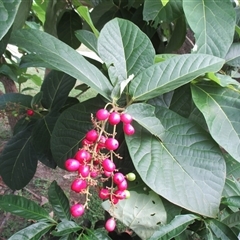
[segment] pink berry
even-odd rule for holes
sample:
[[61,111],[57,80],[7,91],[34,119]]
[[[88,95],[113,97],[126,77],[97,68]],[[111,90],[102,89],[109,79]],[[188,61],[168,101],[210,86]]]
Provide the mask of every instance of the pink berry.
[[102,136],[101,136],[99,141],[98,144],[97,148],[100,149],[104,148],[105,147],[106,137]]
[[113,177],[113,182],[118,185],[119,184],[124,180],[125,180],[125,176],[121,173],[117,172],[119,173],[115,173]]
[[121,200],[124,199],[126,199],[126,194],[125,190],[116,190],[114,193],[116,197],[117,198]]
[[126,113],[122,113],[121,116],[121,121],[126,124],[128,124],[132,122],[132,116],[130,114]]
[[88,146],[92,144],[93,143],[85,138],[82,140],[82,146]]
[[114,171],[116,167],[114,163],[109,159],[104,159],[102,163],[102,166],[105,171],[112,172]]
[[99,194],[98,194],[100,199],[104,200],[109,198],[109,190],[107,189],[102,188],[99,192]]
[[108,111],[109,110],[103,109],[99,109],[96,113],[96,117],[99,121],[108,119],[108,118],[110,114]]
[[90,167],[87,165],[80,165],[78,171],[80,175],[84,178],[88,177],[90,173]]
[[87,182],[84,180],[79,178],[77,179],[76,179],[72,182],[71,187],[72,190],[78,193],[87,188]]
[[127,182],[128,181],[124,180],[119,184],[117,186],[119,191],[120,190],[126,190],[128,186]]
[[75,159],[67,159],[65,163],[65,167],[67,171],[74,172],[72,171],[77,171],[80,165],[79,161],[78,161]]
[[114,218],[111,218],[107,220],[105,224],[105,229],[109,232],[114,231],[114,230],[116,226],[116,222]]
[[107,178],[111,177],[112,173],[113,172],[109,172],[105,170],[104,169],[104,174]]
[[71,216],[72,215],[74,217],[79,217],[83,215],[84,213],[84,206],[81,204],[76,204],[70,207]]
[[121,121],[120,114],[117,112],[113,112],[111,113],[110,114],[108,120],[108,122],[112,125],[116,125]]
[[124,124],[123,126],[123,130],[126,135],[132,135],[136,132],[135,131],[134,127],[130,124]]
[[79,161],[80,163],[89,162],[91,158],[91,154],[87,151],[84,149],[80,149],[75,155],[75,159]]
[[92,170],[90,173],[91,178],[95,178],[99,175],[99,171],[97,170]]
[[112,204],[116,205],[119,201],[119,197],[118,199],[115,195],[113,195],[109,197],[109,201],[110,200]]
[[118,140],[117,140],[114,138],[108,138],[107,140],[106,138],[105,147],[109,150],[116,150],[118,148],[119,144]]
[[93,130],[88,131],[85,137],[88,141],[93,142],[95,142],[98,138],[98,132],[96,130],[92,129]]
[[29,116],[33,116],[34,115],[34,111],[32,109],[28,109],[26,112],[27,115]]

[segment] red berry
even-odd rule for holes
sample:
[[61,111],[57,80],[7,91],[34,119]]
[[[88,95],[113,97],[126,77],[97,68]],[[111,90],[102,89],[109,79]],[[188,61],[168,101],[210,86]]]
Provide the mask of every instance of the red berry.
[[126,190],[128,186],[127,182],[128,181],[124,180],[119,184],[117,186],[119,191],[120,190]]
[[113,195],[109,197],[109,201],[110,200],[112,204],[116,205],[119,201],[119,197],[118,199],[115,195]]
[[87,151],[84,149],[80,149],[75,155],[75,159],[79,161],[81,163],[87,162],[90,161],[91,158],[91,154]]
[[93,178],[96,178],[99,174],[98,170],[93,170],[90,172],[90,176]]
[[78,171],[80,175],[84,178],[88,177],[90,173],[90,167],[87,165],[80,165]]
[[33,116],[34,115],[34,111],[32,109],[28,109],[26,112],[27,115],[29,116]]
[[132,116],[130,114],[126,113],[122,113],[121,116],[121,121],[126,124],[128,124],[132,122]]
[[103,159],[102,165],[103,169],[108,172],[113,172],[114,171],[116,167],[114,163],[109,159],[105,159],[104,161]]
[[99,109],[96,113],[96,117],[99,121],[108,119],[108,118],[110,114],[108,111],[109,110],[103,109]]
[[99,198],[103,200],[110,198],[109,197],[109,190],[108,189],[104,189],[104,188],[100,190],[98,196],[99,194]]
[[75,159],[67,159],[65,163],[65,166],[66,170],[71,172],[73,171],[77,171],[80,165],[79,161],[78,161]]
[[72,215],[74,217],[79,217],[83,215],[84,213],[84,206],[81,204],[76,204],[70,207],[71,216]]
[[116,222],[114,218],[111,218],[107,220],[105,224],[105,229],[109,232],[114,231],[114,230],[116,226]]
[[116,197],[117,198],[121,200],[124,199],[126,199],[126,195],[127,197],[125,190],[116,190],[114,193]]
[[114,138],[108,138],[107,140],[106,138],[105,147],[109,150],[116,150],[118,148],[119,144],[118,140],[117,140]]
[[121,173],[117,172],[119,173],[115,173],[113,177],[113,182],[118,185],[119,184],[125,179],[125,176]]
[[123,130],[126,135],[132,135],[136,132],[135,131],[134,127],[130,124],[124,124],[123,126]]
[[110,114],[108,120],[108,122],[112,125],[116,125],[121,121],[120,114],[117,112],[113,112],[111,113]]
[[87,188],[87,182],[84,180],[79,178],[77,179],[76,179],[72,182],[71,187],[72,190],[78,193]]
[[88,131],[85,138],[89,141],[91,142],[95,142],[98,138],[98,132],[96,130],[92,129],[93,130]]

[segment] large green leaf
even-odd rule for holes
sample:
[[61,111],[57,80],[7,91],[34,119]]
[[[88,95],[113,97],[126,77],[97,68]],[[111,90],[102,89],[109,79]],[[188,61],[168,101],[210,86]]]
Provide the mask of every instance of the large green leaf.
[[175,217],[169,224],[159,227],[159,229],[155,231],[153,235],[148,239],[150,240],[168,240],[173,238],[177,236],[186,229],[191,224],[197,219],[199,219],[199,217],[195,215],[189,214],[185,214],[187,215],[180,215]]
[[147,123],[148,118],[142,118],[140,113],[136,114],[138,108],[138,104],[134,104],[128,111],[136,121],[143,125],[143,121],[146,120],[144,124],[146,129],[135,123],[136,133],[132,136],[126,136],[127,145],[132,159],[136,169],[145,183],[156,192],[171,202],[194,212],[211,217],[216,216],[218,209],[225,180],[225,161],[218,146],[206,132],[190,121],[167,109],[160,107],[156,107],[155,115],[162,124],[154,127],[157,129],[163,127],[164,131],[160,134],[156,136],[157,130],[151,135],[151,122]]
[[55,225],[42,222],[37,222],[19,231],[10,237],[8,240],[37,240],[41,239],[41,237],[49,231],[49,230]]
[[205,53],[224,58],[228,50],[232,43],[235,29],[235,12],[233,7],[231,1],[227,0],[221,0],[223,1],[215,0],[201,0],[203,1],[195,0],[189,1],[183,1],[183,7],[185,14],[188,23],[195,34],[197,53]]
[[203,114],[205,118],[210,133],[216,142],[222,147],[233,157],[240,162],[240,117],[239,113],[240,105],[240,97],[239,93],[232,90],[228,88],[222,88],[215,84],[207,83],[201,84],[192,84],[192,89],[193,99],[196,105]]
[[28,128],[18,133],[11,138],[7,143],[5,147],[0,156],[0,174],[3,180],[7,186],[14,190],[18,190],[22,188],[27,185],[34,175],[36,171],[38,159],[35,151],[33,147],[31,142],[32,138],[32,134],[31,129]]
[[[128,227],[136,232],[138,236],[139,236],[143,239],[147,239],[158,229],[160,224],[165,224],[167,219],[167,214],[165,210],[164,206],[161,200],[157,194],[151,191],[147,194],[143,190],[140,192],[130,191],[131,197],[128,199],[120,201],[114,208],[114,217],[115,217],[122,222]],[[102,205],[103,205],[104,209],[111,213],[112,211],[111,205],[109,201],[105,201]]]
[[92,99],[91,99],[82,103],[76,104],[63,112],[59,118],[56,124],[52,134],[51,143],[51,148],[53,156],[59,167],[64,168],[64,163],[68,158],[72,158],[78,149],[80,145],[81,141],[84,137],[87,131],[92,128],[91,115],[95,113],[98,109],[104,107],[105,103],[103,102],[101,98],[97,97]]
[[96,53],[97,53],[97,38],[92,32],[85,30],[79,30],[75,32],[76,37],[78,38],[81,43],[82,43],[91,50]]
[[54,222],[54,221],[49,215],[47,211],[41,207],[36,203],[24,197],[15,195],[2,195],[4,196],[0,196],[0,208],[3,210],[24,218],[26,219],[30,219],[38,221],[47,221]]
[[80,80],[88,85],[94,89],[106,98],[110,100],[110,94],[112,87],[108,80],[95,66],[91,64],[86,60],[80,54],[64,43],[52,36],[46,33],[37,30],[29,29],[27,30],[19,30],[12,33],[10,40],[11,43],[26,49],[30,52],[35,55],[35,60],[37,60],[39,66],[47,67],[54,69],[64,72],[75,78]]
[[207,72],[214,72],[220,70],[224,63],[224,60],[216,57],[204,54],[187,54],[183,55],[176,56],[166,60],[166,61],[155,64],[143,71],[132,80],[130,84],[129,91],[133,101],[146,100],[158,96],[175,89],[191,81],[197,77]]
[[234,67],[239,67],[240,63],[240,43],[233,43],[230,48],[226,56],[225,55],[226,63],[226,64]]
[[69,202],[69,201],[65,194],[61,188],[57,183],[56,181],[53,181],[50,186],[48,192],[48,197],[49,201],[52,206],[54,211],[60,220],[70,220],[71,217],[69,209],[70,209]]
[[73,221],[67,221],[65,220],[61,222],[56,226],[56,230],[50,233],[54,236],[63,236],[69,234],[73,232],[76,232],[82,229],[83,228],[78,225],[78,224]]
[[102,60],[107,64],[108,68],[109,74],[114,85],[118,82],[122,82],[122,81],[127,79],[131,74],[138,75],[138,73],[152,65],[154,60],[155,51],[151,42],[149,38],[135,25],[131,22],[126,20],[116,18],[105,25],[101,31],[98,41],[98,52]]
[[0,41],[8,31],[12,25],[13,23],[19,7],[21,0],[14,0],[10,1],[6,0],[0,0]]

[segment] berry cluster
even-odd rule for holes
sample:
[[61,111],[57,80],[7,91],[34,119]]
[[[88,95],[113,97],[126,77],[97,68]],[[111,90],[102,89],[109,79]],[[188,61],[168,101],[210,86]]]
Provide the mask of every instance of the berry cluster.
[[[71,189],[77,193],[81,193],[86,195],[86,200],[84,204],[78,203],[71,206],[70,211],[73,217],[79,217],[83,215],[85,209],[88,205],[89,198],[91,195],[89,191],[91,187],[95,187],[100,185],[98,195],[100,199],[110,201],[113,208],[120,200],[130,198],[130,192],[127,190],[128,184],[127,180],[131,181],[135,180],[135,173],[129,173],[126,175],[122,174],[117,168],[113,160],[114,157],[121,159],[121,156],[114,151],[119,148],[119,143],[116,138],[116,125],[122,122],[123,124],[123,130],[126,135],[130,135],[134,134],[135,130],[131,123],[133,118],[127,113],[121,112],[122,109],[114,107],[109,112],[106,108],[97,110],[95,118],[92,116],[93,129],[89,130],[82,141],[82,147],[77,152],[74,157],[66,160],[65,165],[66,170],[73,172],[76,171],[78,172],[77,178],[72,181]],[[106,231],[114,231],[116,224],[114,217],[108,219],[105,225]],[[110,133],[106,131],[107,125],[112,126],[112,132]],[[103,183],[107,181],[111,183],[107,186],[103,187]]]

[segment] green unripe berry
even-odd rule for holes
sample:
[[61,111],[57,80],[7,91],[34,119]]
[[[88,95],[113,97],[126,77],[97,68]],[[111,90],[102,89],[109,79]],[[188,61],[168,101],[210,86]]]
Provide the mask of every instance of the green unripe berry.
[[136,179],[136,175],[133,173],[129,173],[126,175],[126,179],[129,181],[134,181]]
[[130,192],[128,190],[124,190],[124,191],[126,195],[126,199],[130,198]]

